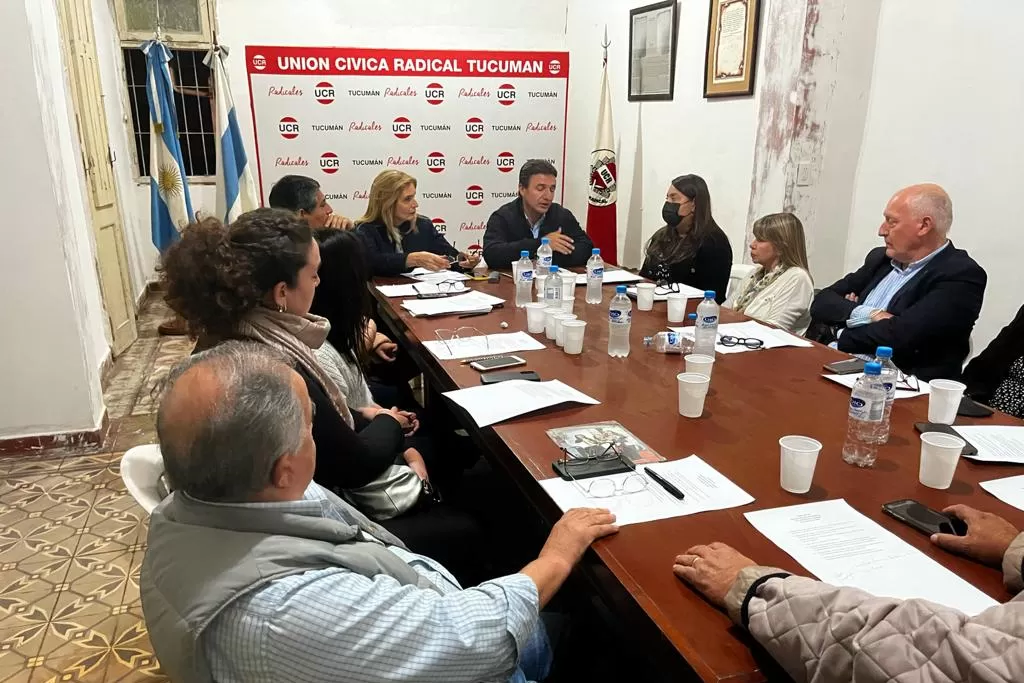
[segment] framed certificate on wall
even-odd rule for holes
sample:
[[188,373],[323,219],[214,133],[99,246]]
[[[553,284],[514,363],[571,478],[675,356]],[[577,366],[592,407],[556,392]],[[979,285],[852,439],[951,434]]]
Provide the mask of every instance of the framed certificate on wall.
[[677,44],[676,0],[668,0],[630,10],[629,50],[629,80],[628,101],[663,100],[672,100],[674,91],[674,75]]
[[705,98],[751,95],[753,91],[756,67],[759,30],[759,20],[761,0],[711,0],[706,56],[704,94]]

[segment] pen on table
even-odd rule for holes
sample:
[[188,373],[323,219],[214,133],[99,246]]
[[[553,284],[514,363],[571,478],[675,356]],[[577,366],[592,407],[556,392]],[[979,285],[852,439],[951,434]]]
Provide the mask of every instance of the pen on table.
[[644,472],[648,475],[671,495],[679,500],[683,500],[685,497],[684,493],[660,475],[648,468],[644,468]]

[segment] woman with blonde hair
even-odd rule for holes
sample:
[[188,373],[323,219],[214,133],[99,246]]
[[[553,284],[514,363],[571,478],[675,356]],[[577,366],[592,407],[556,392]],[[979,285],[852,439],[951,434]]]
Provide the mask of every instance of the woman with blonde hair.
[[417,182],[415,178],[399,170],[390,169],[380,173],[374,180],[370,189],[367,212],[355,221],[356,233],[362,238],[367,250],[372,276],[394,276],[420,266],[436,272],[445,270],[454,265],[463,270],[472,270],[480,261],[479,257],[460,252],[438,233],[430,219],[418,214],[418,203],[416,199]]
[[737,311],[764,322],[772,323],[797,334],[804,334],[810,322],[809,308],[814,294],[812,281],[808,271],[804,229],[799,219],[791,213],[778,213],[764,216],[755,221],[752,229],[754,237],[750,246],[751,261],[758,266],[737,288],[725,305]]

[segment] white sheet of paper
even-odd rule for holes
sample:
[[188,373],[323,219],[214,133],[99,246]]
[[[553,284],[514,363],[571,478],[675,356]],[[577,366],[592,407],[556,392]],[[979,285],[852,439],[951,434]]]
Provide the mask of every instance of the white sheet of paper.
[[[784,347],[813,347],[811,342],[779,329],[773,328],[751,320],[737,323],[725,323],[718,326],[719,339],[723,336],[733,336],[739,338],[752,338],[759,339],[765,343],[762,349],[770,349]],[[718,342],[716,346],[716,353],[729,354],[760,350],[748,348],[742,345],[732,346],[726,346]],[[678,333],[692,341],[694,337],[694,326],[685,327],[670,327],[669,329]]]
[[[419,294],[434,294],[439,292],[439,285],[426,282],[418,282],[420,283],[397,285],[380,285],[376,288],[388,298],[403,297],[413,297]],[[456,282],[446,288],[446,291],[459,292],[468,290],[463,282]]]
[[[637,274],[621,269],[610,270],[606,268],[604,272],[602,284],[606,285],[611,284],[618,284],[642,281],[644,278]],[[586,273],[576,274],[576,282],[577,286],[587,284],[587,277]]]
[[443,394],[465,409],[479,426],[483,427],[538,410],[564,403],[571,402],[596,405],[600,402],[557,380],[542,382],[535,382],[524,380],[511,380],[498,383],[451,391]]
[[906,599],[919,598],[950,606],[973,616],[999,603],[994,599],[847,504],[845,500],[839,499],[750,512],[744,515],[754,527],[822,581],[834,585],[855,587],[877,596]]
[[541,350],[545,348],[544,344],[538,341],[525,332],[521,332],[465,337],[449,341],[446,343],[438,340],[424,341],[423,346],[429,350],[434,356],[441,360],[452,360],[533,350]]
[[471,279],[466,274],[449,270],[439,271],[431,271],[422,267],[417,267],[412,271],[402,274],[402,276],[421,281],[434,283],[444,281],[461,281]]
[[[704,299],[704,291],[678,282],[675,286],[679,289],[679,293],[683,294],[688,299]],[[660,293],[661,288],[656,288],[654,297],[654,301],[666,301],[670,292]],[[626,289],[628,294],[635,297],[636,293],[636,286],[631,286]]]
[[472,290],[465,294],[451,297],[435,299],[409,299],[402,302],[401,306],[415,316],[441,315],[448,313],[458,313],[485,310],[499,303],[503,303],[505,300],[480,292]]
[[953,429],[974,446],[978,451],[977,455],[966,456],[978,461],[1001,462],[1024,464],[1024,427],[1018,426],[973,426],[954,426]]
[[1001,479],[980,482],[980,486],[991,494],[1007,504],[1024,511],[1024,475],[1020,475]]
[[[848,388],[852,390],[853,386],[864,373],[852,373],[844,375],[823,374],[822,377]],[[913,391],[897,387],[895,399],[906,399],[930,394],[930,387],[926,382],[918,381],[919,391]]]
[[[696,455],[678,460],[638,466],[636,475],[647,479],[648,486],[640,492],[601,498],[589,497],[580,485],[557,477],[541,481],[541,485],[556,504],[564,511],[579,507],[608,507],[616,516],[616,522],[619,526],[746,505],[754,501],[752,497]],[[651,468],[678,488],[686,496],[681,502],[641,471],[646,468]],[[617,483],[630,475],[626,473],[608,476]]]

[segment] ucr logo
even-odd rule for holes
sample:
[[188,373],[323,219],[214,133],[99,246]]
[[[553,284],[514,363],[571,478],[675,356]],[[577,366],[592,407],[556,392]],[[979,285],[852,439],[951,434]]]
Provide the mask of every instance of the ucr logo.
[[483,202],[484,194],[483,188],[478,185],[472,185],[466,188],[466,201],[471,206],[478,206]]
[[426,165],[429,171],[436,173],[442,173],[445,169],[446,163],[445,156],[440,152],[435,151],[428,154],[426,160]]
[[467,136],[471,139],[478,139],[483,136],[484,128],[484,123],[480,117],[472,117],[467,119],[465,128]]
[[561,69],[561,65],[559,61],[554,59],[549,62],[548,66],[550,74],[555,75],[559,74]]
[[513,153],[506,151],[505,152],[499,153],[495,161],[495,164],[499,171],[506,173],[513,171],[516,165]]
[[412,125],[410,121],[407,117],[398,117],[394,119],[392,127],[393,128],[393,132],[396,138],[403,139],[410,137],[412,130]]
[[434,227],[438,234],[442,235],[446,234],[447,228],[445,220],[442,218],[433,218],[432,221]]
[[327,152],[322,155],[320,159],[320,167],[323,172],[327,174],[334,174],[339,170],[341,161],[336,154],[332,152]]
[[511,84],[502,84],[497,91],[497,100],[503,105],[508,106],[513,104],[516,100],[516,92],[515,87]]
[[283,138],[288,139],[295,139],[299,134],[299,125],[296,119],[290,116],[284,116],[279,123],[279,131]]
[[471,256],[482,256],[482,246],[479,244],[471,244],[465,251]]
[[314,89],[314,98],[320,103],[325,105],[330,104],[335,100],[335,90],[333,86],[330,82],[319,82]]
[[432,105],[436,105],[440,104],[444,101],[445,93],[442,85],[438,83],[432,83],[427,85],[425,91],[425,97],[428,103]]
[[266,68],[267,64],[266,58],[261,54],[257,54],[252,57],[252,67],[258,71],[262,71]]

